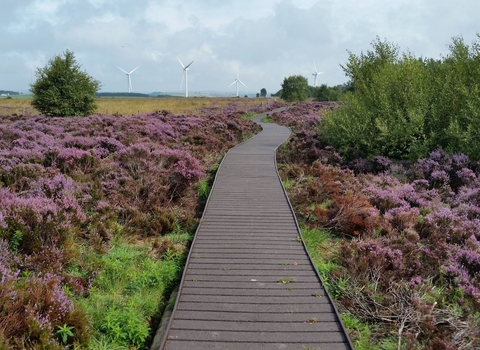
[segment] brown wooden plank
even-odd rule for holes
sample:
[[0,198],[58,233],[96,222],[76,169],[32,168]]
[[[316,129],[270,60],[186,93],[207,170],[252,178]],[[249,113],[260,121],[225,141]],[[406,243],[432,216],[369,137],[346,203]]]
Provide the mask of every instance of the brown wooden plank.
[[315,350],[319,349],[324,350],[333,350],[350,349],[349,344],[330,343],[322,342],[321,344],[315,343],[307,343],[305,342],[301,344],[281,343],[262,343],[242,342],[238,343],[226,342],[220,342],[218,341],[214,342],[200,341],[194,340],[196,341],[167,341],[167,346],[169,350],[183,350],[187,349],[204,350],[247,350],[251,349],[260,350],[301,350],[310,349]]
[[205,296],[209,295],[224,296],[249,296],[272,297],[274,296],[289,297],[293,295],[297,297],[302,296],[307,297],[314,296],[318,298],[326,296],[320,287],[307,289],[303,288],[296,288],[292,286],[278,285],[278,288],[272,289],[263,289],[253,288],[249,289],[205,288],[185,287],[182,291],[182,295],[200,295]]
[[202,259],[201,257],[197,257],[196,265],[189,266],[192,268],[199,266],[201,267],[204,264],[216,264],[214,265],[223,264],[255,265],[274,265],[280,267],[284,265],[290,265],[294,264],[303,265],[310,265],[309,260],[305,257],[300,259],[297,255],[297,259],[287,259],[280,257],[277,259],[259,259],[253,260],[249,258],[238,258],[236,259],[230,258],[221,259],[223,258],[218,258],[213,261],[210,259]]
[[[184,302],[178,305],[178,310],[189,311],[199,311],[212,312],[211,317],[213,317],[215,312],[218,312],[219,318],[222,312],[234,315],[246,315],[246,317],[252,317],[251,314],[277,314],[281,316],[280,321],[290,320],[291,322],[299,320],[297,318],[293,319],[294,315],[300,315],[302,320],[307,320],[319,314],[331,314],[333,319],[334,310],[332,305],[328,303],[321,303],[290,305],[278,304],[274,305],[260,304],[246,304],[224,303],[208,303]],[[186,313],[178,316],[181,318],[189,319],[195,316],[192,314]],[[267,315],[266,321],[269,320]],[[271,319],[272,323],[275,320]],[[304,316],[308,314],[308,317]]]
[[314,342],[319,340],[319,336],[324,341],[330,343],[336,342],[341,343],[345,343],[345,336],[343,333],[333,332],[314,332],[316,331],[308,332],[247,332],[225,331],[214,331],[178,330],[171,328],[167,339],[174,340],[188,340],[211,341],[250,342],[258,342],[263,343],[276,342],[295,343]]
[[[235,312],[225,312],[198,310],[181,310],[179,309],[175,319],[183,319],[196,320],[200,322],[215,321],[234,321],[257,322],[266,322],[270,323],[290,321],[293,322],[308,322],[313,319],[317,319],[317,322],[338,322],[334,312],[328,313],[302,312],[293,313],[256,312],[247,313]],[[292,310],[294,310],[296,306],[291,306]]]
[[[250,282],[254,285],[259,285],[267,283],[278,283],[280,277],[276,276],[255,276],[253,279],[252,276],[235,276],[227,275],[223,276],[213,275],[185,275],[185,281],[206,281],[229,282]],[[307,283],[318,282],[318,279],[313,276],[295,276],[295,284],[302,283]]]
[[216,296],[206,295],[198,295],[180,294],[179,301],[209,303],[233,303],[256,304],[283,304],[290,305],[320,303],[329,303],[328,299],[324,298],[317,298],[313,296],[301,296],[297,295],[287,296],[229,296],[218,295]]
[[[275,282],[269,283],[263,283],[261,284],[257,283],[252,287],[252,282],[248,281],[240,282],[233,282],[203,281],[199,281],[185,280],[183,285],[184,287],[213,288],[223,289],[227,288],[248,289],[253,288],[257,290],[268,289],[276,289],[283,286],[283,287],[288,288],[284,285],[281,285]],[[288,286],[289,288],[300,289],[310,289],[315,290],[319,288],[319,284],[316,280],[312,283],[299,283],[297,282]]]
[[313,319],[301,322],[278,322],[274,323],[270,322],[258,322],[236,321],[213,321],[200,323],[195,320],[185,320],[179,319],[174,321],[171,327],[172,329],[207,330],[227,331],[246,332],[332,332],[336,331],[338,326],[336,322],[317,322]]
[[230,270],[218,269],[214,270],[200,269],[193,269],[187,268],[187,276],[196,277],[201,278],[201,276],[246,276],[254,278],[258,276],[276,276],[278,281],[290,279],[290,282],[286,281],[283,283],[294,283],[297,277],[302,276],[311,276],[311,271],[307,270],[301,270],[293,272],[292,271],[288,272],[281,270]]
[[299,271],[303,269],[309,270],[310,266],[307,261],[296,262],[277,262],[277,260],[271,260],[265,259],[263,264],[259,264],[256,262],[249,261],[246,259],[242,260],[236,259],[235,263],[226,259],[221,262],[217,261],[213,263],[207,260],[206,262],[198,262],[188,268],[192,270],[194,269],[205,270],[207,269],[212,270],[265,270],[288,271]]

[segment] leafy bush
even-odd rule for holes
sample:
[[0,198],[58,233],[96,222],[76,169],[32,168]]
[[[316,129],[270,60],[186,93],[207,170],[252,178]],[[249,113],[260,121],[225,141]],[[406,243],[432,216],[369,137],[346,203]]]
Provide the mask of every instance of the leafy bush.
[[339,101],[342,97],[345,92],[349,90],[349,85],[346,84],[329,87],[325,84],[323,84],[317,87],[311,87],[311,94],[313,98],[317,101]]
[[305,77],[301,76],[291,76],[284,79],[282,85],[282,89],[281,98],[288,102],[299,101],[303,101],[307,99],[309,95],[309,90],[308,81]]
[[84,72],[80,72],[80,66],[77,64],[73,53],[67,50],[64,54],[63,58],[58,55],[51,59],[46,67],[37,70],[36,75],[37,79],[35,83],[31,85],[31,90],[33,94],[32,106],[47,116],[70,117],[79,115],[84,117],[91,114],[96,110],[95,95],[99,89],[100,83],[89,76]]
[[395,159],[414,159],[425,156],[430,152],[440,148],[450,153],[461,152],[473,158],[478,157],[480,149],[480,96],[480,43],[478,39],[470,46],[466,45],[461,38],[454,38],[448,55],[439,61],[416,58],[410,53],[400,54],[398,46],[378,39],[372,43],[373,50],[357,55],[350,53],[349,60],[343,68],[355,91],[345,95],[345,103],[340,108],[326,114],[321,125],[321,132],[325,139],[331,144],[345,157],[352,159],[359,157],[385,156]]

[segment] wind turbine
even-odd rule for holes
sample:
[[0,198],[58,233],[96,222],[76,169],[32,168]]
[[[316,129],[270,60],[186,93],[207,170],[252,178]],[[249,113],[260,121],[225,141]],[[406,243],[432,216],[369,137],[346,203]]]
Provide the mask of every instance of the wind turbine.
[[[181,65],[183,69],[184,75],[183,73],[185,80],[185,97],[188,97],[188,74],[187,72],[190,66],[194,61],[192,60],[189,64],[185,66],[178,57],[177,58]],[[182,82],[183,84],[183,75],[182,77]],[[180,85],[182,86],[182,84]]]
[[318,72],[315,62],[316,61],[312,61],[314,62],[315,73],[311,74],[314,76],[314,82],[313,87],[316,87],[317,76],[325,72]]
[[132,91],[132,86],[131,79],[130,75],[137,69],[140,67],[138,66],[134,69],[132,71],[128,72],[117,66],[117,68],[118,68],[127,75],[128,89],[128,93],[131,93]]
[[239,97],[238,87],[238,83],[240,83],[246,87],[248,88],[239,78],[238,69],[237,72],[237,76],[235,80],[229,85],[229,87],[233,85],[234,84],[236,84],[236,96]]

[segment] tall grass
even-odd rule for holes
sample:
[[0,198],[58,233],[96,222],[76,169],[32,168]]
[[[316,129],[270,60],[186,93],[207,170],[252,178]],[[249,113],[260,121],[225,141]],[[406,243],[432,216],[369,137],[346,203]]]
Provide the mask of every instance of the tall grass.
[[[93,336],[95,340],[90,344],[89,349],[133,347],[138,348],[142,347],[152,332],[150,320],[158,315],[168,297],[168,293],[179,278],[184,258],[182,253],[168,253],[163,260],[157,260],[151,256],[151,245],[144,243],[135,246],[124,237],[117,236],[108,254],[99,258],[102,269],[98,277],[94,282],[88,298],[81,299],[81,304],[91,318],[91,326],[95,330]],[[177,235],[176,239],[189,240],[189,235]]]
[[[96,114],[111,114],[130,115],[165,110],[178,114],[181,113],[199,113],[202,107],[218,107],[220,111],[224,107],[234,104],[244,106],[246,111],[249,106],[260,106],[268,101],[267,99],[245,98],[237,98],[199,97],[187,98],[179,97],[157,98],[120,98],[112,97],[108,98],[96,98],[97,107]],[[4,98],[0,99],[0,115],[7,113],[12,114],[14,113],[32,115],[40,113],[31,106],[32,99],[24,97],[24,94],[22,98],[16,97],[9,99]]]

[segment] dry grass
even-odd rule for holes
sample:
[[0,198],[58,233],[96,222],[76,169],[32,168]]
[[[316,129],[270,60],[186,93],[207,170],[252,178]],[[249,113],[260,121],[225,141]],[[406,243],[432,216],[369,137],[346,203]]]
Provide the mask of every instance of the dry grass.
[[[198,97],[185,98],[179,97],[172,97],[170,98],[97,98],[97,113],[102,114],[115,114],[128,115],[151,112],[155,111],[168,110],[176,114],[185,113],[197,113],[203,107],[222,107],[235,104],[242,106],[259,106],[268,100],[264,98],[232,98]],[[0,114],[40,114],[31,105],[31,98],[16,98],[8,99],[2,98],[0,101]]]

